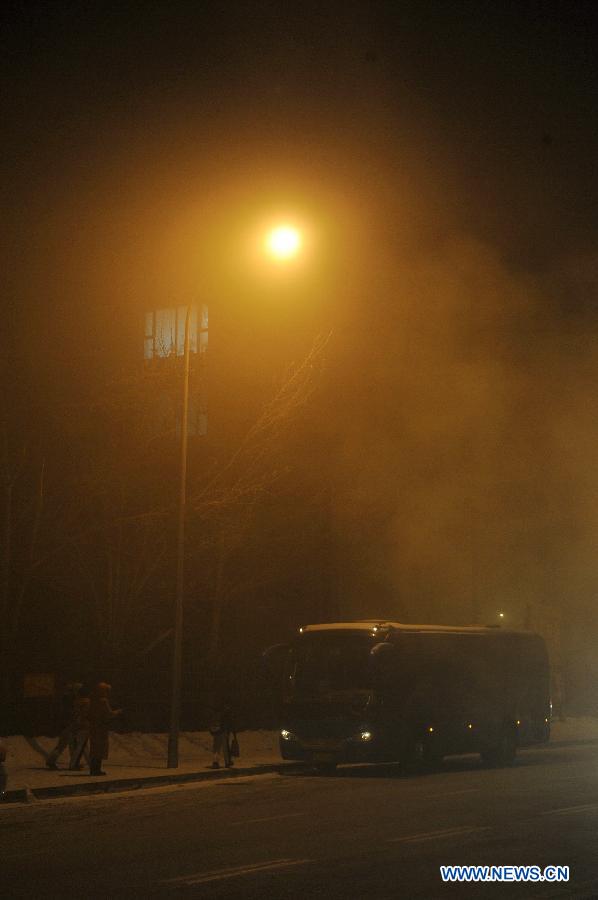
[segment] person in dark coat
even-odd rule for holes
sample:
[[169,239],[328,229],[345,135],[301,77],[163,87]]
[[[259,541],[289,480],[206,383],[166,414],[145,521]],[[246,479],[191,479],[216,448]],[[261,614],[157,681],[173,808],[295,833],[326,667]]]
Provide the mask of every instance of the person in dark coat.
[[224,763],[226,767],[233,767],[233,741],[236,747],[238,747],[237,738],[234,725],[232,708],[229,703],[225,703],[220,710],[214,714],[209,729],[213,739],[213,761],[210,767],[216,769],[220,768],[220,763],[219,758],[222,753]]
[[75,701],[74,718],[74,727],[75,745],[70,760],[69,769],[74,770],[81,770],[81,758],[84,757],[89,765],[89,755],[86,749],[89,741],[89,732],[90,728],[89,717],[90,701],[89,692],[82,689]]
[[101,762],[108,757],[109,747],[109,727],[112,720],[123,712],[119,710],[112,710],[108,699],[112,686],[104,682],[99,682],[93,690],[90,697],[89,714],[90,768],[90,775],[106,775],[101,769]]

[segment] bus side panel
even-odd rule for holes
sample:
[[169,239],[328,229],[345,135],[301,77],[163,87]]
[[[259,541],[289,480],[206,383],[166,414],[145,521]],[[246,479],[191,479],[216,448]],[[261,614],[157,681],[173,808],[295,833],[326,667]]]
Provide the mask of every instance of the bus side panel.
[[403,693],[402,705],[394,704],[403,720],[405,732],[413,734],[425,734],[429,729],[433,729],[447,754],[472,751],[495,741],[501,730],[508,708],[505,689],[505,662],[501,643],[492,635],[422,633],[402,635],[396,643],[401,661],[398,668],[396,694]]

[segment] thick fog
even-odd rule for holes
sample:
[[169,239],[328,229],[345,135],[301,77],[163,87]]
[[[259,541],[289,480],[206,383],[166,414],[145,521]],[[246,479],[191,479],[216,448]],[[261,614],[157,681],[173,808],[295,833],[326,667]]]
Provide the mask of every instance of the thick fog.
[[[379,615],[401,619],[529,625],[564,639],[570,659],[583,647],[582,635],[595,634],[597,512],[596,319],[596,131],[591,122],[597,68],[585,23],[561,32],[558,16],[537,20],[528,9],[457,17],[452,4],[348,5],[342,16],[323,13],[279,19],[263,4],[251,15],[205,18],[182,7],[179,19],[149,9],[141,29],[131,12],[109,14],[99,29],[95,14],[19,21],[9,59],[5,266],[12,353],[18,362],[17,394],[34,408],[83,388],[96,363],[115,367],[134,343],[143,311],[197,297],[210,306],[210,354],[229,353],[229,398],[258,371],[265,382],[304,352],[314,334],[331,332],[320,396],[322,478],[331,486],[330,513],[332,609],[341,617]],[[307,254],[293,272],[273,274],[256,261],[256,233],[279,215],[295,217],[305,229]]]

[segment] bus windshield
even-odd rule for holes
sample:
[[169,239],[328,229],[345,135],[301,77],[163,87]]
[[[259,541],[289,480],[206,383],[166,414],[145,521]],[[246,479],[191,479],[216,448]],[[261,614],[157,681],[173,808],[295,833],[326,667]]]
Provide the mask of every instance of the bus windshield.
[[290,679],[296,691],[302,693],[325,693],[331,691],[371,689],[371,679],[369,656],[373,641],[370,635],[324,631],[305,635],[298,639],[291,655],[291,664]]

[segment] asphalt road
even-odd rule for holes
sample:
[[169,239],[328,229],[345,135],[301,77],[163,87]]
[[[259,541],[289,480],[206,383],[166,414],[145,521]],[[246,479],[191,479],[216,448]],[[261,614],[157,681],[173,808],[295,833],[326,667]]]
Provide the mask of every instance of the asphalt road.
[[[442,772],[421,776],[403,776],[397,767],[347,767],[331,778],[308,775],[270,775],[96,797],[48,801],[0,810],[0,895],[4,898],[194,897],[205,898],[423,898],[468,897],[517,898],[598,897],[598,744],[523,751],[513,769],[484,770],[474,756],[448,760]],[[571,877],[567,884],[442,884],[439,871],[440,864],[533,865],[568,865]]]

